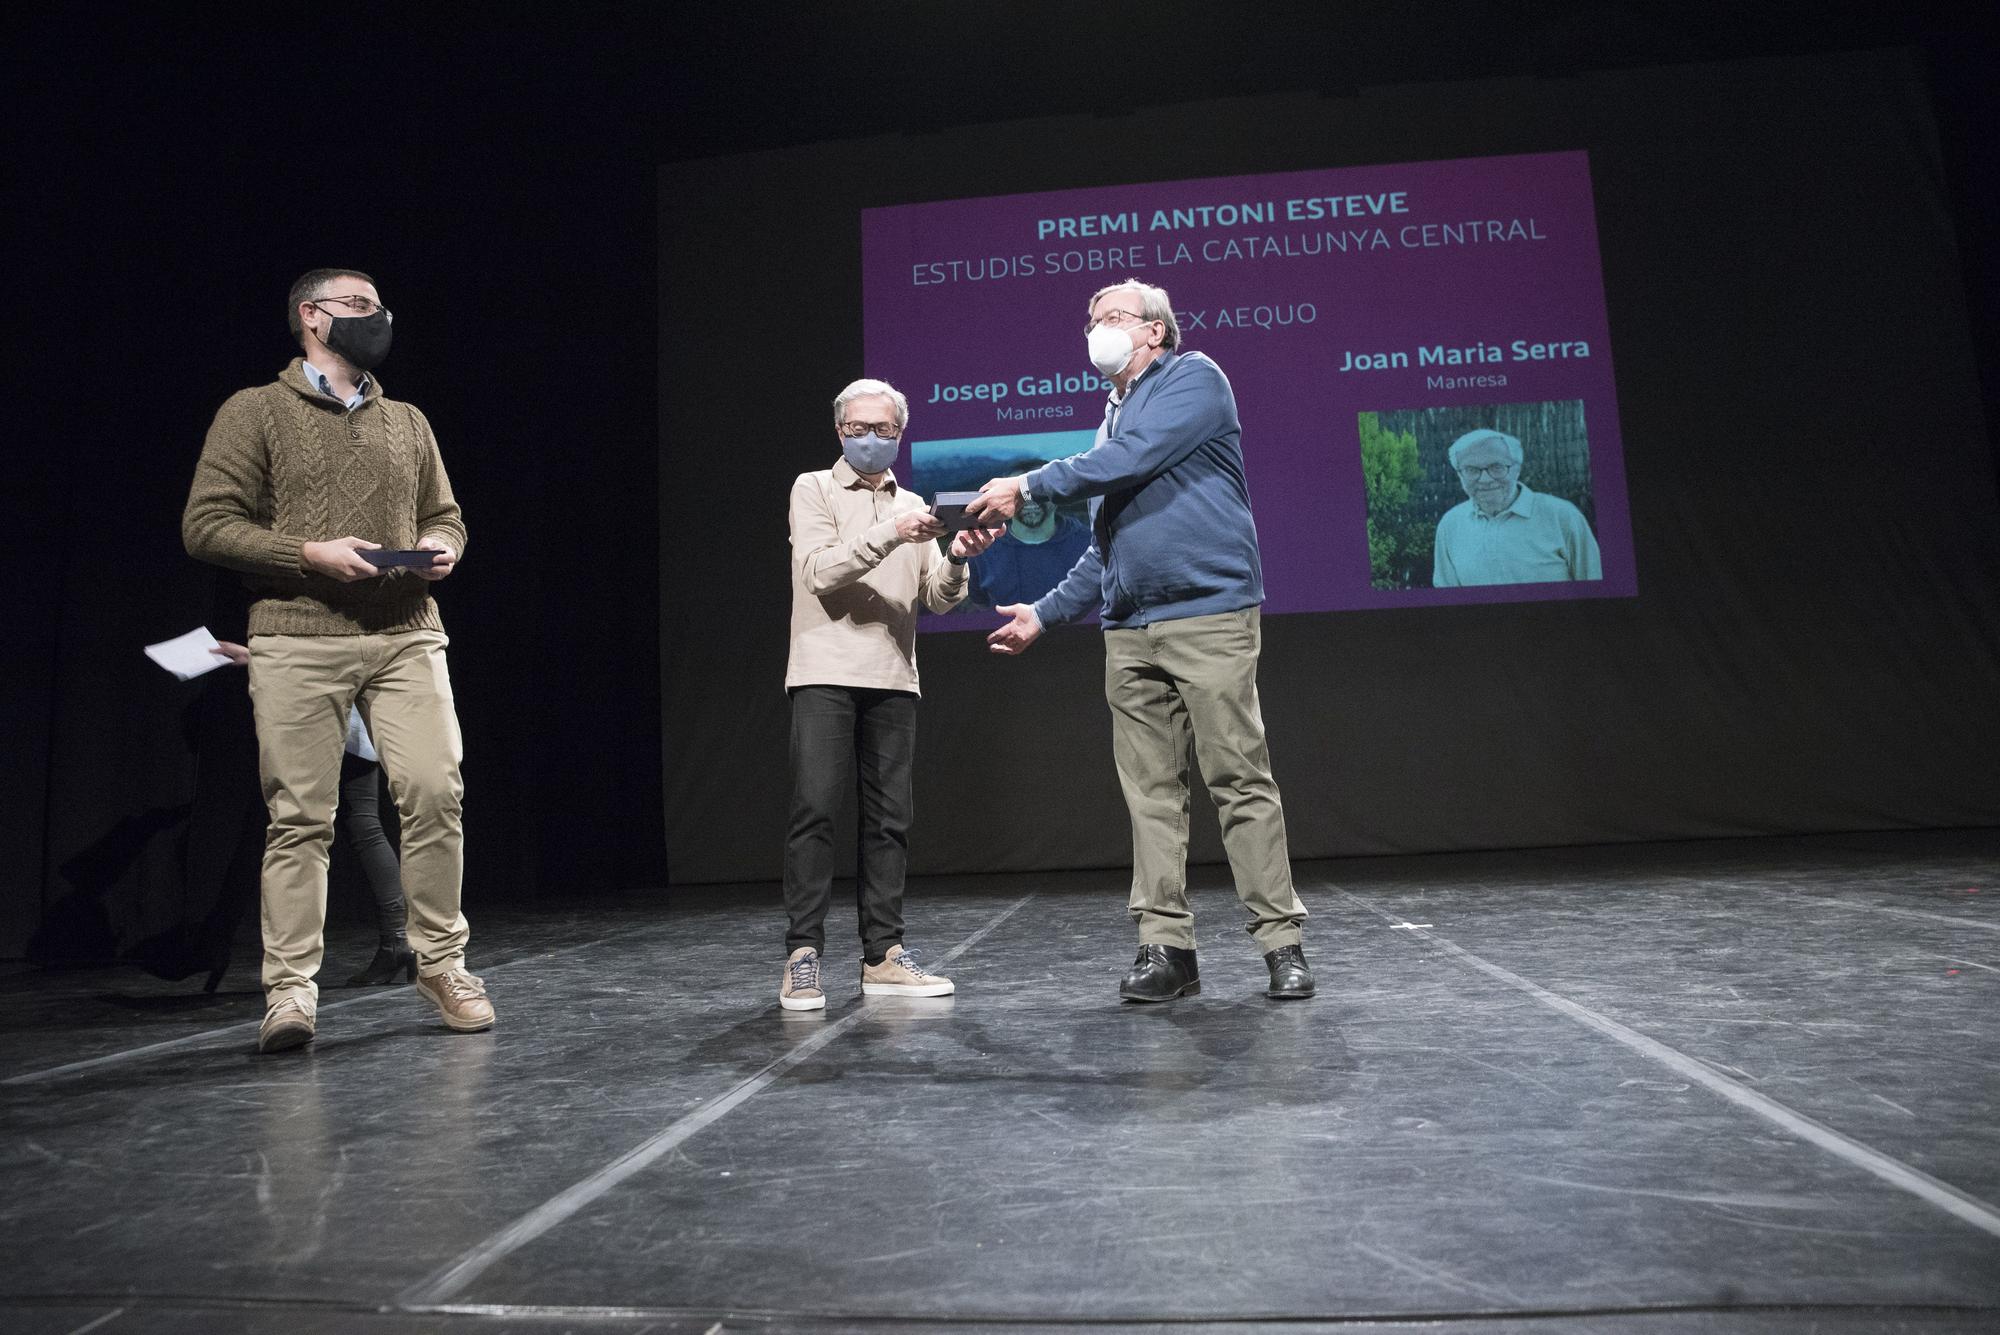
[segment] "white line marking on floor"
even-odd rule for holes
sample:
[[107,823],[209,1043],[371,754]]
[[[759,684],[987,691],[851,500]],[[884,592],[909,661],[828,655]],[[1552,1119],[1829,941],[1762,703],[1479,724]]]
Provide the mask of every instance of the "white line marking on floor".
[[124,1314],[126,1309],[121,1307],[113,1310],[71,1331],[67,1335],[85,1335],[89,1332],[101,1328],[108,1322]]
[[1948,914],[1869,903],[1860,903],[1808,894],[1801,894],[1797,896],[1817,905],[1860,912],[1874,912],[1938,922],[1960,927],[1992,932],[2000,932],[2000,922],[1978,921]]
[[[620,1184],[655,1164],[665,1155],[775,1083],[779,1078],[849,1030],[874,1009],[875,1001],[864,1001],[856,1010],[826,1026],[720,1096],[674,1122],[617,1159],[533,1209],[399,1295],[396,1303],[403,1308],[435,1307],[460,1294],[494,1264],[550,1231]],[[944,955],[939,964],[948,964],[992,932],[1034,898],[1030,892]]]
[[[1787,1131],[1990,1234],[2000,1238],[2000,1209],[1907,1165],[1718,1073],[1712,1066],[1563,997],[1425,930],[1415,933],[1456,960],[1530,996],[1545,1005],[1617,1041]],[[1353,906],[1395,923],[1397,917],[1330,883],[1323,888]]]
[[[261,1013],[257,1018],[58,1066],[12,1076],[0,1081],[0,1086],[26,1085],[61,1079],[71,1075],[179,1049],[200,1046],[227,1035],[260,1029],[263,1021]],[[611,936],[553,951],[524,956],[485,968],[485,974],[495,973],[522,963],[547,960],[598,946],[641,929],[634,928]],[[372,988],[368,995],[331,1002],[316,1007],[316,1014],[399,997],[408,999],[410,984]]]

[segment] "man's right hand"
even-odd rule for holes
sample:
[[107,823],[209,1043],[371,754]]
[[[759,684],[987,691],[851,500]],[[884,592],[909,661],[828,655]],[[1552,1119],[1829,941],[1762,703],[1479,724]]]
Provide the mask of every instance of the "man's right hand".
[[300,549],[300,562],[310,571],[343,582],[354,582],[378,576],[383,572],[357,554],[361,551],[379,549],[380,544],[348,536],[333,540],[303,543]]
[[935,539],[947,533],[946,525],[933,514],[927,511],[912,511],[898,516],[896,520],[898,542],[907,543]]
[[1015,517],[1021,510],[1025,475],[990,479],[981,486],[979,497],[967,505],[965,512],[989,526]]
[[987,642],[992,652],[1007,655],[1017,655],[1025,652],[1042,634],[1043,628],[1030,604],[1001,605],[994,610],[1003,615],[1009,616],[1013,619],[990,633]]

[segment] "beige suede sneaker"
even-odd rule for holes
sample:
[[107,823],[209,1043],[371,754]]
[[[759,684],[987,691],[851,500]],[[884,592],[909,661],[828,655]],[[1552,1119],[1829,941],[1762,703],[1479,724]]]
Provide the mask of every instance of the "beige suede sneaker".
[[257,1051],[267,1054],[293,1049],[311,1042],[315,1036],[316,1022],[314,1009],[296,993],[286,992],[270,1003],[260,1029]]
[[788,957],[779,995],[782,1009],[797,1011],[818,1010],[825,1008],[825,998],[820,979],[820,961],[818,953],[810,947],[801,947]]
[[447,1027],[457,1032],[475,1032],[492,1027],[495,1022],[494,1008],[486,996],[482,980],[458,967],[427,977],[419,975],[414,987],[437,1007]]
[[884,960],[878,965],[862,964],[862,985],[864,994],[929,997],[952,994],[956,989],[949,978],[931,972],[915,960],[915,954],[899,944],[890,947]]

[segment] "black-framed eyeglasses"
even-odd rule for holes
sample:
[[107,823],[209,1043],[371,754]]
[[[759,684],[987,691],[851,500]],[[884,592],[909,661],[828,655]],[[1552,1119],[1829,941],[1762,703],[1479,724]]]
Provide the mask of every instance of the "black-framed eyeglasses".
[[[320,306],[327,303],[336,303],[346,306],[354,315],[368,316],[380,311],[393,322],[393,314],[378,302],[365,296],[353,295],[327,297],[312,299],[311,305]],[[324,312],[330,315],[334,312]]]
[[1502,481],[1517,465],[1510,461],[1502,461],[1494,463],[1474,466],[1460,465],[1457,470],[1467,482],[1477,481],[1482,476]]
[[849,421],[841,423],[838,429],[843,436],[850,438],[858,438],[871,433],[885,439],[894,439],[899,437],[902,430],[901,426],[886,422],[867,422]]
[[1119,309],[1114,309],[1092,319],[1087,322],[1084,331],[1087,335],[1101,324],[1108,324],[1115,329],[1124,327],[1123,320],[1129,320],[1136,323],[1148,323],[1157,321],[1149,320],[1140,313]]

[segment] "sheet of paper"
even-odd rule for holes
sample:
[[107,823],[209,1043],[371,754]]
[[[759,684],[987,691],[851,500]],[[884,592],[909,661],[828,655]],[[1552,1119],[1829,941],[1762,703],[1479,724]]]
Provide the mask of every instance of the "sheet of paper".
[[230,664],[229,659],[212,651],[219,643],[206,627],[199,627],[180,636],[145,647],[144,652],[151,660],[183,681]]

